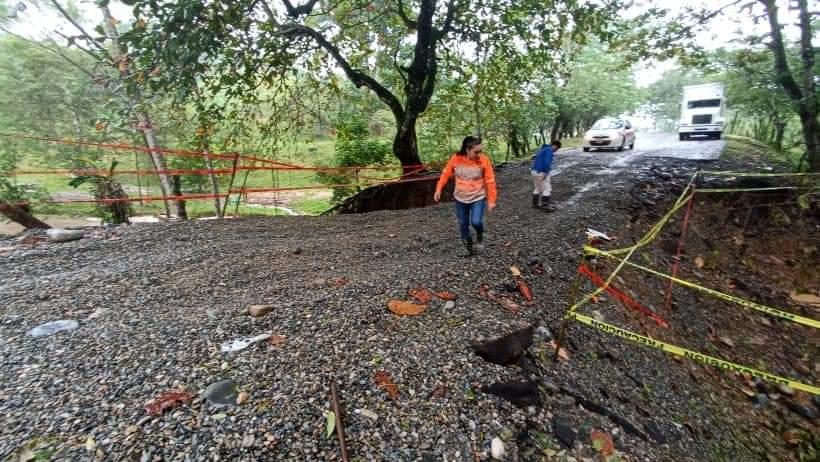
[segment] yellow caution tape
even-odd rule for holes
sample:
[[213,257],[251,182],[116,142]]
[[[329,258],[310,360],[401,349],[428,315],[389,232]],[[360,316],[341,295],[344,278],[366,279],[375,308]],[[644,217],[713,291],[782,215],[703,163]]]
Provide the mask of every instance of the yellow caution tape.
[[619,261],[633,267],[672,281],[680,285],[704,292],[716,298],[767,314],[776,317],[789,320],[797,323],[816,328],[820,328],[820,321],[797,315],[764,305],[759,304],[692,283],[632,262],[627,261],[611,254],[611,252],[604,251],[590,246],[584,246],[584,252],[588,254],[605,256]]
[[787,385],[795,389],[818,395],[820,395],[820,388],[741,365],[673,345],[608,324],[578,313],[571,312],[567,314],[567,318],[575,319],[584,324],[607,333],[615,335],[640,344],[682,357],[694,360],[717,368],[748,375],[779,384]]

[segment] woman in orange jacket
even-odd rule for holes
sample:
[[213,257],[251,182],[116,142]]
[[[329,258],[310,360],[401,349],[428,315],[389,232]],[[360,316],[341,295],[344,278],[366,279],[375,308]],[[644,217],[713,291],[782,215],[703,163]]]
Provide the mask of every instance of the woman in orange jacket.
[[496,206],[497,193],[493,167],[488,157],[482,153],[483,147],[480,137],[468,136],[463,140],[461,149],[449,159],[439,179],[434,196],[434,201],[439,202],[441,198],[441,192],[451,177],[455,177],[455,186],[454,195],[461,236],[469,256],[474,255],[473,241],[470,230],[470,224],[476,230],[476,250],[481,251],[483,247],[483,219],[485,207],[492,211]]

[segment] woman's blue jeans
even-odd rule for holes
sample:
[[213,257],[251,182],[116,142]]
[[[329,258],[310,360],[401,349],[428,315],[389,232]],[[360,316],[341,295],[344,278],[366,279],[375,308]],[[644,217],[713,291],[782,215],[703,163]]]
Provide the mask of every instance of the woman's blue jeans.
[[471,240],[470,225],[472,225],[480,239],[483,234],[483,219],[486,202],[486,198],[475,202],[467,204],[455,200],[455,206],[460,228],[461,238],[465,240]]

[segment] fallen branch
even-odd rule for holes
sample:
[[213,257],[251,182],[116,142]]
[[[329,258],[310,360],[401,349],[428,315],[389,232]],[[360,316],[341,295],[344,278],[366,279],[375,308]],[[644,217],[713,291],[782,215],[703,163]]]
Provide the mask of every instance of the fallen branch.
[[337,387],[335,379],[332,379],[331,384],[332,403],[333,411],[336,416],[336,432],[339,440],[341,452],[341,457],[343,462],[349,462],[345,438],[343,420],[343,416],[341,411],[341,407],[339,403]]

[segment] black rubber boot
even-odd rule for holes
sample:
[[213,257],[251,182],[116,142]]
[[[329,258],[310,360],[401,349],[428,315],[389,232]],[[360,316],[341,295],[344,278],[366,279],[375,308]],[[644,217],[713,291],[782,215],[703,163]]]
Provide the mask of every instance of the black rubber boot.
[[533,194],[532,197],[532,208],[539,208],[540,196],[539,194]]
[[484,250],[483,237],[483,231],[476,231],[477,236],[476,237],[476,241],[475,248],[476,252],[480,253]]
[[542,209],[547,212],[550,213],[555,211],[555,209],[550,206],[550,202],[551,196],[542,196],[540,201],[539,204]]
[[475,253],[473,247],[473,243],[472,239],[462,239],[463,242],[465,246],[465,248],[467,252],[464,256],[466,257],[470,257],[475,255]]

